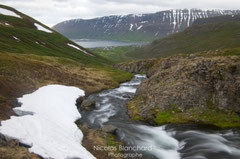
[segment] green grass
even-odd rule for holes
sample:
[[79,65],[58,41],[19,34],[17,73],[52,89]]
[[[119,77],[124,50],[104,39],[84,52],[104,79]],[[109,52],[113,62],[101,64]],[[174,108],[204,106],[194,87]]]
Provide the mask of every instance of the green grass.
[[[216,19],[212,18],[211,23],[206,23],[192,26],[186,29],[185,31],[171,35],[165,38],[155,41],[141,50],[136,52],[131,52],[128,56],[135,57],[144,58],[163,57],[178,54],[186,54],[198,52],[202,52],[212,50],[234,48],[240,48],[240,25],[239,16],[235,16],[232,20],[225,21],[227,22],[219,21],[216,16]],[[230,53],[239,55],[239,49]],[[229,16],[223,16],[222,19],[231,17]]]
[[118,63],[126,62],[132,60],[137,59],[133,57],[129,57],[128,54],[129,53],[135,51],[140,48],[137,46],[119,46],[121,47],[116,47],[100,48],[94,48],[90,50],[93,52],[101,56],[115,64]]
[[233,55],[238,56],[240,55],[240,48],[233,48],[231,49],[226,49],[224,53],[220,54],[223,56],[235,56]]
[[[5,99],[9,101],[29,92],[33,91],[40,87],[50,84],[58,84],[75,86],[84,90],[88,94],[89,94],[101,91],[105,89],[109,89],[117,87],[120,83],[131,79],[134,75],[114,69],[111,65],[112,63],[106,59],[76,44],[60,34],[54,31],[50,33],[38,30],[33,23],[36,23],[49,29],[51,29],[30,17],[19,12],[12,8],[0,5],[0,8],[5,8],[10,10],[21,16],[23,18],[19,18],[11,16],[7,16],[0,14],[0,93],[0,106],[6,109],[1,109],[0,114],[0,120],[8,118],[9,112],[11,106],[4,104]],[[69,43],[75,45],[93,55],[93,56],[88,55],[81,51],[66,45]],[[17,37],[20,41],[13,38],[13,36]],[[3,25],[7,23],[10,25]]]
[[106,146],[112,147],[116,148],[116,151],[113,152],[116,154],[120,153],[119,149],[120,143],[117,139],[116,136],[115,136],[111,134],[107,134],[106,139]]
[[161,125],[169,123],[173,123],[177,124],[182,123],[187,123],[191,122],[204,124],[208,125],[212,125],[216,126],[220,128],[229,128],[240,127],[240,119],[239,115],[229,110],[221,110],[216,107],[211,101],[207,101],[207,108],[197,107],[192,108],[183,112],[178,109],[175,107],[170,109],[166,111],[163,111],[157,114],[156,118],[153,120],[159,125]]
[[[5,53],[33,54],[41,56],[47,56],[62,57],[71,59],[76,61],[90,66],[93,65],[101,65],[110,64],[110,62],[100,56],[94,54],[90,51],[76,44],[60,34],[54,31],[52,33],[48,33],[43,31],[37,30],[33,23],[36,23],[45,27],[50,30],[52,29],[44,25],[30,17],[19,12],[12,8],[7,7],[2,5],[0,5],[1,8],[6,8],[20,15],[23,18],[19,18],[11,16],[0,15],[0,31],[0,52]],[[82,49],[87,51],[91,54],[92,53],[94,57],[87,55],[80,51],[67,45],[69,43],[75,45]],[[21,40],[19,41],[15,40],[13,37],[14,36]],[[1,25],[5,23],[11,24],[9,25],[11,26]],[[35,43],[38,42],[39,44]]]
[[[108,60],[76,44],[60,34],[54,31],[50,33],[38,30],[34,25],[34,22],[44,26],[49,29],[48,27],[28,16],[23,14],[12,8],[0,5],[1,8],[6,8],[20,15],[23,18],[19,18],[10,16],[0,15],[0,22],[10,24],[10,26],[0,25],[0,53],[11,54],[14,56],[17,54],[21,55],[25,54],[30,55],[37,55],[37,60],[46,60],[49,58],[44,58],[40,59],[40,57],[55,57],[61,65],[66,65],[71,64],[72,66],[75,60],[75,66],[80,64],[82,68],[91,68],[99,71],[98,72],[104,71],[113,81],[116,86],[121,82],[128,80],[133,77],[131,74],[116,70],[111,65],[112,63]],[[92,56],[87,55],[80,51],[67,45],[68,43],[72,44],[80,48],[89,52]],[[14,36],[21,40],[19,41],[13,38],[13,36]]]

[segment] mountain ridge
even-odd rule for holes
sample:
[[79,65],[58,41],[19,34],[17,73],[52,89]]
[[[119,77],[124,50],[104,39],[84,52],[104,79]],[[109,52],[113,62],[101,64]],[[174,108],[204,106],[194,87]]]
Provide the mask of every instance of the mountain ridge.
[[239,31],[240,21],[240,15],[234,15],[236,16],[228,15],[223,16],[213,17],[204,19],[200,19],[196,20],[192,26],[188,28],[181,32],[174,34],[162,39],[155,40],[150,44],[143,48],[128,53],[128,56],[133,57],[143,58],[147,58],[164,57],[177,54],[188,54],[192,53],[219,50],[217,49],[240,48],[238,41],[240,39],[239,35],[240,29]]
[[162,11],[154,13],[146,14],[142,14],[136,15],[132,14],[121,16],[123,15],[113,15],[90,19],[75,19],[66,21],[59,23],[52,27],[55,30],[70,38],[77,39],[104,39],[111,40],[134,41],[150,41],[161,38],[165,37],[174,33],[180,32],[192,25],[195,20],[201,18],[205,18],[218,16],[223,15],[235,15],[240,13],[240,10],[212,10],[190,9],[179,9],[175,10],[170,10]]

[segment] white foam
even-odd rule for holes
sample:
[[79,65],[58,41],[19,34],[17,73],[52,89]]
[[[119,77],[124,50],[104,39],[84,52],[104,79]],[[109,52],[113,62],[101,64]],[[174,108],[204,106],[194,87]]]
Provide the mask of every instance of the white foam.
[[17,100],[23,105],[14,109],[15,112],[19,115],[24,115],[22,116],[12,116],[10,120],[2,121],[2,125],[0,128],[0,132],[8,137],[18,139],[20,142],[30,146],[29,151],[38,154],[44,158],[54,158],[58,159],[73,158],[91,159],[95,158],[81,145],[83,135],[81,131],[74,122],[81,117],[75,105],[76,99],[80,96],[84,96],[84,91],[78,88],[74,87],[70,87],[58,85],[49,85],[40,88],[36,91],[31,94],[25,95]]
[[179,145],[178,141],[169,135],[164,129],[164,127],[155,127],[139,125],[135,127],[139,128],[139,132],[141,132],[146,135],[142,136],[138,136],[140,140],[136,141],[137,145],[148,147],[152,147],[152,150],[148,152],[148,153],[152,154],[158,158],[163,159],[180,159],[180,154],[178,153]]

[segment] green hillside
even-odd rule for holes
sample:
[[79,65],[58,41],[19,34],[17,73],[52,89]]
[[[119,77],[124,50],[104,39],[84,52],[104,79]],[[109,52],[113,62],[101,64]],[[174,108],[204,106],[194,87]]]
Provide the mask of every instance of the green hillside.
[[121,82],[131,79],[132,74],[114,69],[109,61],[76,44],[60,34],[30,17],[21,13],[14,9],[6,6],[0,5],[0,121],[10,117],[9,116],[13,114],[12,107],[17,106],[16,99],[26,93],[31,92],[40,87],[49,84],[60,84],[76,86],[85,90],[86,94],[97,92],[104,89],[114,88]]
[[145,58],[162,57],[182,53],[189,53],[202,52],[212,50],[224,49],[231,48],[236,48],[240,47],[240,14],[235,16],[224,16],[197,20],[193,25],[184,31],[179,33],[175,34],[163,39],[157,40],[142,49],[128,54],[131,57]]
[[[30,17],[21,13],[14,9],[6,6],[0,5],[0,8],[8,10],[15,13],[21,17],[11,16],[4,14],[0,14],[0,52],[11,53],[17,53],[32,54],[48,56],[62,57],[69,58],[82,63],[87,64],[103,64],[107,62],[107,61],[99,56],[93,54],[88,50],[80,46],[48,27],[44,25]],[[49,31],[38,30],[37,25],[39,25]],[[69,44],[79,48],[77,49],[69,45]],[[86,50],[87,54],[85,52]]]

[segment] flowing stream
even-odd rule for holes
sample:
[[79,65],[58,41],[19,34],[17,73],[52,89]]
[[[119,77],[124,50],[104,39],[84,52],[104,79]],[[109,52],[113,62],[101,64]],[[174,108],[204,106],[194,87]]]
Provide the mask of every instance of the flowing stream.
[[159,159],[240,159],[240,133],[239,129],[229,130],[218,130],[198,125],[168,125],[157,127],[150,126],[143,123],[138,123],[131,121],[127,113],[126,103],[134,97],[137,88],[146,77],[143,75],[136,75],[131,81],[121,84],[119,88],[108,90],[89,96],[90,99],[96,102],[96,109],[90,112],[81,112],[82,116],[82,121],[87,123],[91,127],[101,127],[104,125],[112,125],[117,127],[116,134],[119,140],[123,142],[128,146],[138,148],[130,152],[142,153],[144,157],[136,157],[134,158]]

